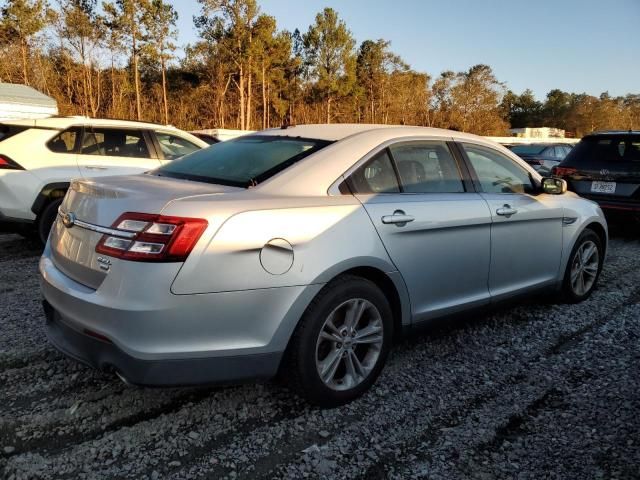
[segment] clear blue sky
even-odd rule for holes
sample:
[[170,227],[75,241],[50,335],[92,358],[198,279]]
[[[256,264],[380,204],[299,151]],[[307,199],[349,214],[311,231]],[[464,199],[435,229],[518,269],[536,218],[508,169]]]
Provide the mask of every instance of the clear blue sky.
[[[391,41],[391,48],[416,70],[435,76],[445,70],[461,71],[481,62],[492,67],[498,79],[518,94],[529,87],[540,100],[553,88],[595,95],[607,90],[613,96],[640,92],[640,0],[341,0],[259,0],[262,11],[276,18],[280,29],[306,31],[317,13],[327,6],[334,8],[345,21],[359,45],[363,40],[383,38]],[[201,10],[196,0],[171,0],[179,14],[180,44],[188,44],[198,38],[191,18]]]

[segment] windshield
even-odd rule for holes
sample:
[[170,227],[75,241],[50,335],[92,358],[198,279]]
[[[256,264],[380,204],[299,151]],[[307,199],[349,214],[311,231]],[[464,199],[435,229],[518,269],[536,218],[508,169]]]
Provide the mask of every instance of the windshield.
[[173,161],[150,173],[156,175],[246,188],[262,182],[296,162],[327,146],[331,141],[297,138],[282,136],[271,136],[249,135],[216,144],[188,155],[178,160]]
[[546,147],[545,145],[516,145],[511,147],[511,151],[518,155],[537,155],[541,154]]

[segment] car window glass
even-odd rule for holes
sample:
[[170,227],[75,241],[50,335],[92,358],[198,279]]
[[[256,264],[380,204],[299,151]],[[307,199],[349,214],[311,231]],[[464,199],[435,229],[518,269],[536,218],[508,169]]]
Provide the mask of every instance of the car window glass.
[[564,155],[563,148],[559,146],[556,146],[555,148],[554,146],[552,158],[560,160],[564,158]]
[[158,175],[247,188],[260,183],[329,145],[331,141],[274,135],[246,135],[233,140],[218,143],[166,164],[153,173]]
[[80,129],[76,127],[69,129],[64,131],[57,135],[47,143],[47,147],[52,151],[58,153],[73,153],[75,149],[76,142],[79,135]]
[[197,145],[182,138],[168,133],[156,132],[156,135],[165,159],[170,160],[176,159],[200,149]]
[[533,186],[528,172],[513,161],[499,152],[492,149],[470,144],[462,144],[463,147],[477,176],[483,191],[489,193],[528,193],[533,191]]
[[396,164],[404,193],[457,193],[464,192],[464,186],[455,160],[444,142],[426,142],[401,145],[391,147],[391,153]]
[[143,135],[142,131],[121,129],[99,128],[86,128],[82,140],[80,153],[84,155],[113,156],[135,158],[150,158],[146,141]]
[[351,188],[354,193],[370,194],[381,193],[395,193],[400,192],[396,175],[390,158],[386,149],[377,154],[369,161],[350,176],[349,181]]
[[627,145],[625,152],[625,160],[635,162],[640,162],[640,141],[635,141],[637,142],[630,141]]
[[584,137],[578,144],[571,149],[565,160],[565,163],[579,165],[583,164],[596,167],[605,164],[631,162],[640,161],[638,149],[638,144],[640,144],[640,136],[632,134],[628,135],[612,135],[602,136],[596,135]]

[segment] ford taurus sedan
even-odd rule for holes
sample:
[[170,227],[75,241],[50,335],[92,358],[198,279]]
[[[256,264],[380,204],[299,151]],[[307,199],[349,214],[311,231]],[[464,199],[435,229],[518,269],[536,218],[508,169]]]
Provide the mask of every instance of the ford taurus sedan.
[[379,376],[395,335],[428,321],[544,289],[557,290],[569,303],[587,299],[596,285],[607,247],[607,225],[597,204],[567,192],[562,179],[544,178],[507,149],[477,136],[437,129],[364,125],[309,125],[270,130],[217,144],[145,174],[74,181],[65,198],[39,265],[49,340],[61,351],[92,366],[113,371],[129,383],[156,386],[230,382],[272,377],[279,373],[310,401],[327,407],[342,404],[362,395]]

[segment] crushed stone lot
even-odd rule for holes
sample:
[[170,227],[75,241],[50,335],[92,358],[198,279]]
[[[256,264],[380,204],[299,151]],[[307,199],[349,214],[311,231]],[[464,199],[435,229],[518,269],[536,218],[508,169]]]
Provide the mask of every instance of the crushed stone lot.
[[62,356],[45,341],[37,275],[39,248],[17,236],[0,234],[0,479],[164,478],[396,478],[625,479],[640,478],[640,239],[639,233],[613,233],[608,256],[598,288],[587,302],[576,305],[559,304],[544,297],[432,328],[397,344],[379,381],[367,396],[342,408],[325,411],[311,408],[277,383],[210,388],[151,389],[124,386],[115,376],[95,371]]

